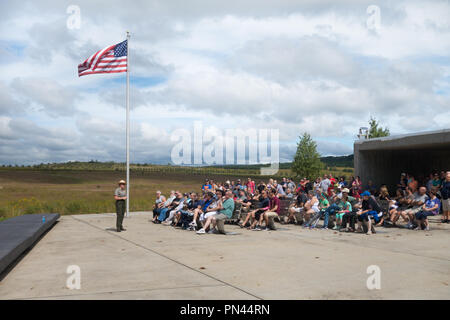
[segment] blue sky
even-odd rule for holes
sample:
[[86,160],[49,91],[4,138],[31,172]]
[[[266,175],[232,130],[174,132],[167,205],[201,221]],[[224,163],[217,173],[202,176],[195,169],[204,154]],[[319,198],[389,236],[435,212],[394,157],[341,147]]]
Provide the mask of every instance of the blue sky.
[[375,117],[394,134],[450,128],[450,3],[446,1],[400,1],[378,1],[379,20],[367,11],[370,1],[282,1],[253,0],[224,2],[196,1],[142,1],[139,5],[123,7],[120,1],[78,1],[81,17],[80,29],[67,27],[69,1],[56,2],[47,0],[16,2],[7,0],[0,3],[0,26],[4,32],[0,35],[1,71],[0,77],[0,164],[27,164],[76,160],[125,161],[125,74],[77,77],[77,66],[91,54],[106,46],[124,41],[126,30],[130,30],[132,150],[132,162],[168,163],[175,144],[174,133],[181,129],[191,130],[196,119],[219,135],[227,129],[278,129],[280,139],[280,162],[292,160],[298,136],[308,131],[316,141],[321,155],[344,155],[352,153],[358,127],[367,126],[370,116]]

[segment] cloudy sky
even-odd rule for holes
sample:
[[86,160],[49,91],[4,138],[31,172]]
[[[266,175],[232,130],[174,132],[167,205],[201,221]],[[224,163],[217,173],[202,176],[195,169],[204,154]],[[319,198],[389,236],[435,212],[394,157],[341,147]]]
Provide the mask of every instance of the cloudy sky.
[[[450,128],[450,1],[416,1],[254,0],[225,1],[195,0],[124,1],[22,1],[2,0],[0,4],[0,65],[0,164],[28,164],[74,160],[125,161],[125,74],[77,76],[77,65],[98,50],[124,40],[126,30],[130,30],[131,96],[131,162],[166,163],[171,160],[171,151],[175,143],[170,137],[181,128],[192,131],[194,121],[201,120],[204,127],[214,127],[218,134],[226,129],[279,129],[281,162],[292,158],[299,135],[306,131],[313,136],[322,155],[351,155],[356,133],[373,115],[394,134]],[[80,28],[67,28],[74,14],[67,8],[76,4],[80,10]],[[371,4],[379,7],[379,21],[377,10],[367,9]]]

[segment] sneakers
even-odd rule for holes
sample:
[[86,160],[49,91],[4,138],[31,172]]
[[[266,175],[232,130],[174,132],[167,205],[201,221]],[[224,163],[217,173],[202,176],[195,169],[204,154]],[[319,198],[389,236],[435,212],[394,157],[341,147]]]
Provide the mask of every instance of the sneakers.
[[199,234],[205,234],[206,232],[204,228],[202,228],[195,233]]
[[196,227],[197,225],[195,221],[193,221],[189,223],[189,226]]

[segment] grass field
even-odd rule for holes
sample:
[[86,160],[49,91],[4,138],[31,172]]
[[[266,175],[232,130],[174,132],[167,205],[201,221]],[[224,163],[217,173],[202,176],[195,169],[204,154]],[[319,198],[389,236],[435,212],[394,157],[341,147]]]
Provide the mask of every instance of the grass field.
[[[0,199],[0,220],[24,214],[43,213],[77,214],[115,212],[113,194],[117,181],[125,177],[124,172],[115,170],[43,170],[16,168],[1,168],[0,173],[0,191],[2,195]],[[234,180],[238,178],[245,179],[250,175],[257,183],[261,180],[267,181],[269,177],[256,175],[244,169],[221,169],[217,171],[210,170],[203,172],[198,169],[185,168],[185,170],[161,167],[161,170],[135,170],[131,173],[130,196],[130,211],[147,211],[151,209],[155,199],[155,191],[160,190],[167,195],[170,190],[179,190],[183,192],[198,191],[205,178],[210,178],[217,181]],[[350,175],[349,168],[337,168],[326,172],[331,172],[335,175]],[[292,175],[289,169],[281,169],[276,178]]]

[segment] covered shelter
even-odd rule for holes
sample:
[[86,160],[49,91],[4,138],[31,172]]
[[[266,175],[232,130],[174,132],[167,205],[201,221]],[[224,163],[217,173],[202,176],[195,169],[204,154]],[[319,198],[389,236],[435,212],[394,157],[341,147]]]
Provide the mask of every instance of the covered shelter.
[[400,175],[403,172],[412,174],[417,178],[425,177],[433,172],[450,170],[450,129],[431,131],[369,139],[361,139],[354,142],[354,157],[355,175],[360,176],[364,186],[371,179],[376,187],[385,184],[392,190],[398,184]]

